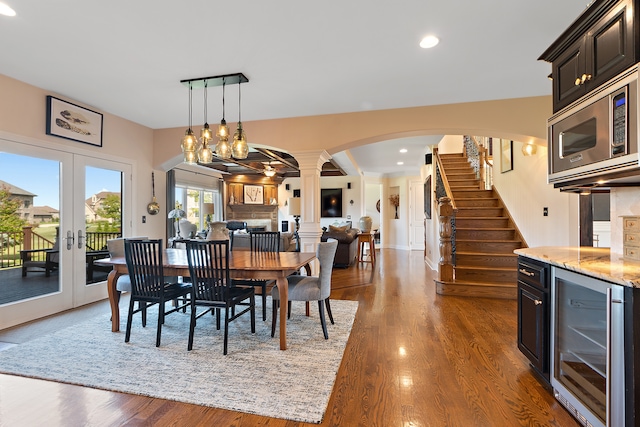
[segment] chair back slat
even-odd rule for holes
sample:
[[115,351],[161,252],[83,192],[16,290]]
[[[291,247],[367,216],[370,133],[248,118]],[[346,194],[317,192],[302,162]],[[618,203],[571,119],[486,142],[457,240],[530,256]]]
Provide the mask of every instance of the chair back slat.
[[251,252],[280,252],[280,232],[276,231],[275,232],[263,231],[250,231]]
[[208,241],[188,241],[186,246],[187,252],[187,257],[191,279],[193,287],[193,295],[196,300],[207,301],[225,301],[227,287],[230,282],[229,275],[229,240],[210,240]]
[[133,295],[144,297],[161,298],[165,282],[164,278],[162,250],[163,246],[161,238],[156,240],[125,240],[125,256],[128,272],[131,282]]

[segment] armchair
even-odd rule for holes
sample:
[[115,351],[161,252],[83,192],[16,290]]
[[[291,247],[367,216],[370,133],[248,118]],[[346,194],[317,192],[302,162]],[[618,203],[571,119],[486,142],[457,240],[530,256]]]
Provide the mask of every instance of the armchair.
[[45,272],[45,277],[50,277],[50,273],[58,268],[59,256],[59,247],[58,240],[56,240],[52,248],[46,249],[20,250],[20,256],[22,264],[22,277],[26,277],[28,271],[33,271],[29,269],[36,268]]

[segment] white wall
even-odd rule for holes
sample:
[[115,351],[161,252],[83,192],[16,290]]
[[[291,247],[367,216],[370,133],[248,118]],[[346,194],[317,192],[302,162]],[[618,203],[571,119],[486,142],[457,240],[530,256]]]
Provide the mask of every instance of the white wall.
[[[504,173],[500,173],[500,162],[498,154],[500,150],[500,139],[493,138],[494,162],[493,183],[507,207],[529,247],[579,245],[579,225],[578,195],[573,193],[564,193],[547,183],[547,148],[538,146],[536,155],[527,157],[522,154],[522,142],[513,141],[513,170]],[[548,216],[543,216],[543,207],[548,207]]]

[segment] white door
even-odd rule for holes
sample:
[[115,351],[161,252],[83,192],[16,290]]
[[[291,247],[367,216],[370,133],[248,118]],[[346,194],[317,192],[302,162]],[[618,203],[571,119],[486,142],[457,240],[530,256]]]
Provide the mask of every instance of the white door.
[[410,181],[410,186],[409,190],[410,194],[409,207],[409,212],[410,250],[424,250],[425,247],[424,242],[425,231],[424,224],[425,215],[424,214],[424,186],[422,182],[418,181]]
[[74,156],[74,194],[76,198],[73,205],[74,213],[74,225],[73,229],[75,238],[74,247],[74,281],[77,285],[74,289],[74,307],[86,304],[108,297],[105,283],[107,271],[91,264],[95,260],[106,257],[106,243],[108,239],[122,236],[130,235],[131,223],[130,216],[125,214],[131,206],[131,166],[123,163],[83,156]]
[[[42,147],[37,141],[32,144],[0,137],[0,219],[0,220],[0,330],[12,326],[105,298],[107,294],[104,281],[87,282],[86,218],[85,211],[86,192],[95,185],[95,171],[107,171],[111,177],[99,183],[108,186],[116,175],[122,198],[123,233],[130,230],[131,165],[124,164]],[[28,268],[23,272],[22,266],[27,259]],[[11,193],[11,197],[3,199],[2,194]],[[16,226],[15,222],[16,217],[23,223]]]

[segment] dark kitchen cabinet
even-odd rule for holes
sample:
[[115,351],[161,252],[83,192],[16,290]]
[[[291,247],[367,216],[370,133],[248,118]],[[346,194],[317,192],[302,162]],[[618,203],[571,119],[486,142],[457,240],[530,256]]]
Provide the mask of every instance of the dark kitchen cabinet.
[[550,280],[549,276],[550,270],[549,265],[538,261],[520,256],[518,262],[518,348],[529,360],[532,368],[548,383],[550,383]]
[[554,113],[598,87],[637,62],[638,58],[637,50],[638,46],[634,14],[634,0],[615,1],[611,0],[595,1],[539,58],[552,63],[553,99],[553,109]]

